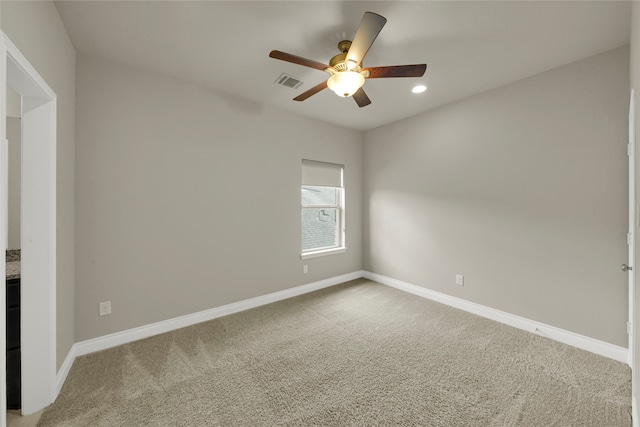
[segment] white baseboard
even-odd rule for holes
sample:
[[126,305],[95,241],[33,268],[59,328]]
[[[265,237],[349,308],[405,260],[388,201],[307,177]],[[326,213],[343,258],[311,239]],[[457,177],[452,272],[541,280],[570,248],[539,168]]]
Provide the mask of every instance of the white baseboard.
[[508,313],[431,290],[364,270],[363,277],[373,281],[441,303],[502,323],[558,341],[626,364],[628,363],[628,349],[558,328]]
[[[494,309],[384,276],[366,271],[358,271],[307,284],[215,308],[171,319],[76,343],[71,348],[56,377],[56,398],[61,389],[76,357],[168,332],[253,308],[290,298],[363,277],[376,282],[472,313],[492,320],[547,337],[566,344],[625,363],[628,363],[628,350],[624,348]],[[633,404],[634,427],[640,427],[636,413],[635,398]]]
[[253,308],[290,298],[363,277],[363,271],[358,271],[273,293],[222,306],[143,326],[80,342],[74,344],[74,356],[80,356],[168,332]]
[[53,400],[55,401],[60,392],[69,373],[77,354],[76,352],[77,348],[77,344],[73,344],[68,353],[62,365],[58,371],[56,378],[55,389],[55,395]]

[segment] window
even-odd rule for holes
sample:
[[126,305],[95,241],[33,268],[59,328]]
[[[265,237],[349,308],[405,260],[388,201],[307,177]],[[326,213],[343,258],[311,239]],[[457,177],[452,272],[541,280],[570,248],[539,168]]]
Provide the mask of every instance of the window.
[[331,163],[303,160],[302,165],[301,206],[302,230],[302,258],[307,258],[337,253],[345,251],[344,200],[343,175],[343,166]]

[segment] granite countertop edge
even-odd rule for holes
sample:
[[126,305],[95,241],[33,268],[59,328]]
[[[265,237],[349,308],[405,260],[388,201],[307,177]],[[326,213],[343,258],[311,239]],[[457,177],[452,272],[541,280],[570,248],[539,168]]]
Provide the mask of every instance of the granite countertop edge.
[[21,266],[21,253],[20,249],[10,249],[6,251],[5,261],[6,259],[6,280],[16,279],[20,278]]
[[6,265],[6,280],[8,280],[20,278],[20,261],[13,261],[11,262],[7,262]]

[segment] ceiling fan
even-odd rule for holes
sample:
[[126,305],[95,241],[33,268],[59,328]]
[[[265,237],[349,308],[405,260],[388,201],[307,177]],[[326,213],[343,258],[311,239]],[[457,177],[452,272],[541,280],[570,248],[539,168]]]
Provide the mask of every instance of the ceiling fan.
[[363,68],[362,63],[363,59],[381,30],[387,21],[383,16],[366,11],[352,41],[346,40],[341,41],[338,45],[340,53],[331,58],[329,65],[276,50],[271,51],[269,57],[324,71],[330,74],[328,80],[324,81],[294,98],[295,101],[303,101],[315,94],[328,87],[341,97],[353,97],[360,108],[369,105],[371,101],[362,88],[366,79],[375,78],[404,77],[422,77],[426,70],[427,64],[404,65]]

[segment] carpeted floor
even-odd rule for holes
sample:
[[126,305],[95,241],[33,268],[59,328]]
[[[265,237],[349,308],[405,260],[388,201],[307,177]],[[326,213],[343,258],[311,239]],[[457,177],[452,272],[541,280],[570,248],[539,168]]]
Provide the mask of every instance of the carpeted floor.
[[626,365],[363,279],[359,280],[82,357],[77,359],[56,402],[44,411],[38,426],[265,426],[284,425],[307,426],[518,426],[587,426],[610,427],[631,425],[631,373]]

